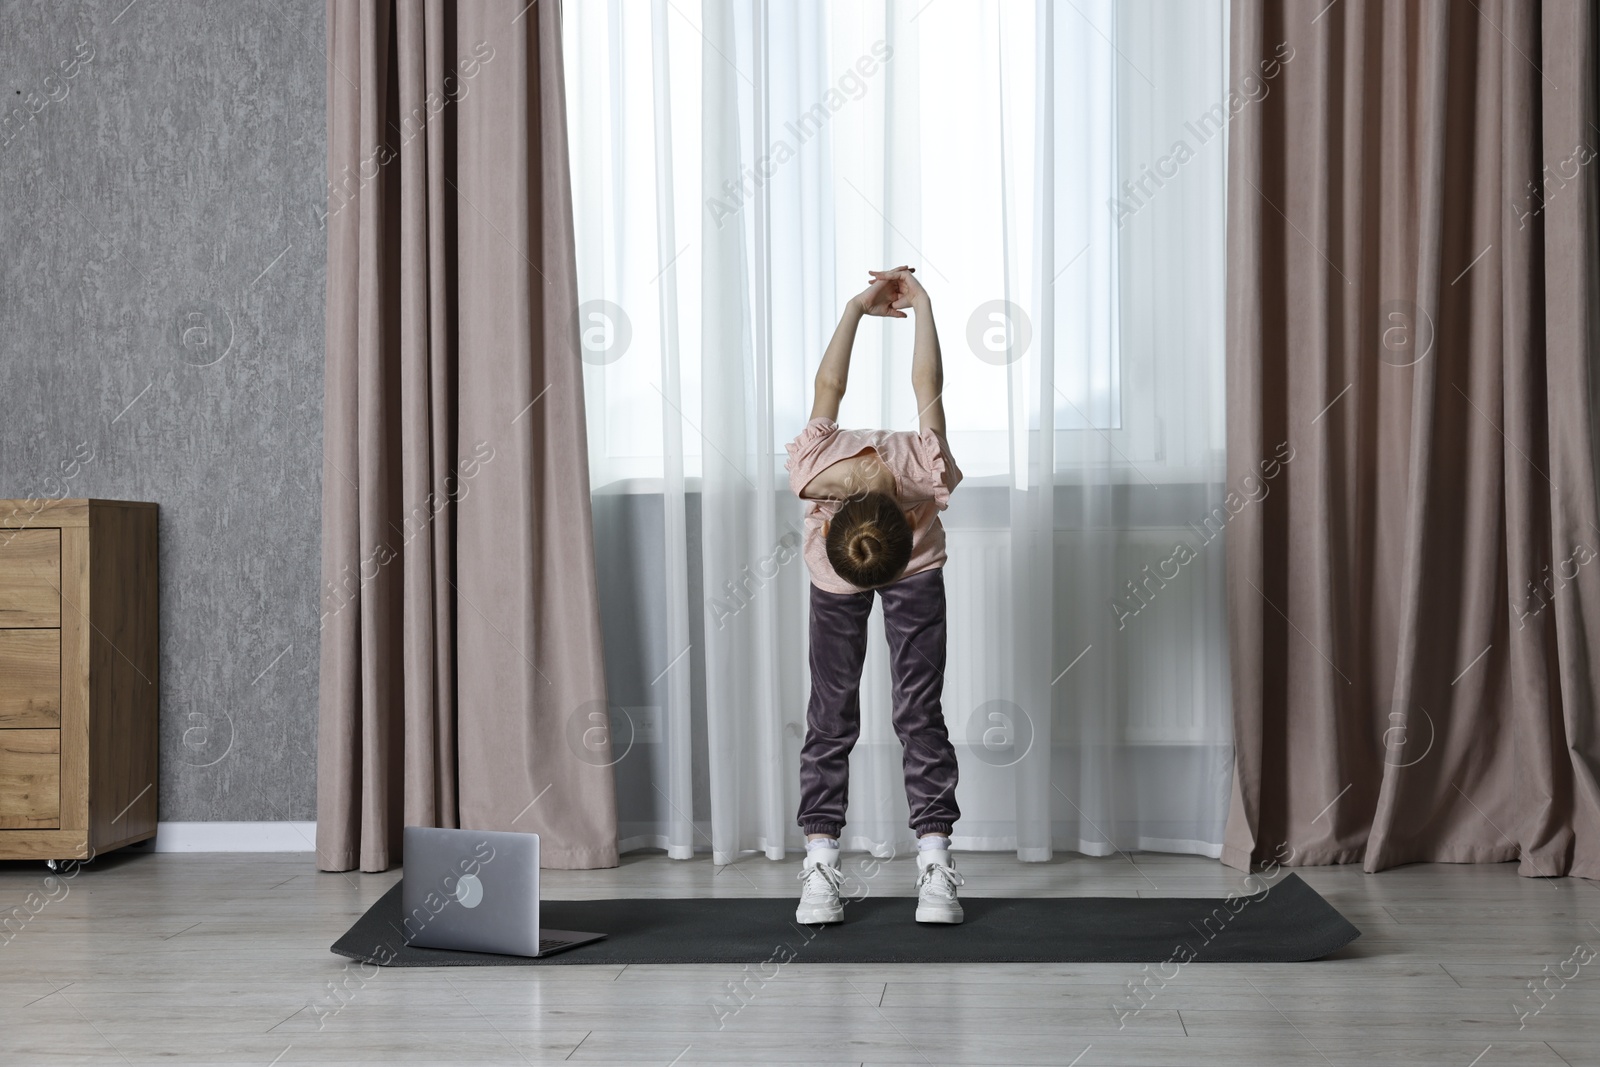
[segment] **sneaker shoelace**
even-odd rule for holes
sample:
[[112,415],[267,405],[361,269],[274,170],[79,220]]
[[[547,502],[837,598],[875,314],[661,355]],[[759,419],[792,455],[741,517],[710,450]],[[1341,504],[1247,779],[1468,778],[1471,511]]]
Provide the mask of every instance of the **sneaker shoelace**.
[[940,883],[934,886],[935,891],[953,898],[956,887],[964,884],[964,879],[954,868],[938,863],[931,863],[920,872],[917,884],[919,895],[927,884],[938,878]]
[[843,878],[843,872],[838,868],[829,864],[815,864],[803,866],[797,877],[805,882],[803,889],[803,894],[808,895],[814,891],[819,893],[826,894],[828,890],[823,886],[814,886],[810,879],[813,874],[819,874],[826,883],[830,884],[836,894],[840,888]]

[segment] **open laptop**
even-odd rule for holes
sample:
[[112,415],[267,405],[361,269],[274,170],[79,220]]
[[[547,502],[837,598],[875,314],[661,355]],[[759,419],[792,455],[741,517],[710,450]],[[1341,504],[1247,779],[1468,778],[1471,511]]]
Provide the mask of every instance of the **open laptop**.
[[421,947],[539,957],[601,940],[605,934],[541,929],[539,841],[538,834],[433,828],[408,826],[403,828],[403,931],[409,944]]

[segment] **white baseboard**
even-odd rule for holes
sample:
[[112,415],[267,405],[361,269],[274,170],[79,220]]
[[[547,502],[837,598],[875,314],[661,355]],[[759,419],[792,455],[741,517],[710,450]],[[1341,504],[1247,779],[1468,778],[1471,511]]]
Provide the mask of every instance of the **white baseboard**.
[[315,852],[316,822],[279,822],[159,822],[152,850],[160,852]]

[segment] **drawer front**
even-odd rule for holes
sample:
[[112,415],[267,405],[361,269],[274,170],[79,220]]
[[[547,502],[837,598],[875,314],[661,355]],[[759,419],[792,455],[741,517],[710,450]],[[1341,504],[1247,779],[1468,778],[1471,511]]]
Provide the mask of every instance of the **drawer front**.
[[0,829],[41,829],[58,828],[60,820],[60,731],[43,729],[0,729]]
[[0,631],[0,729],[25,728],[59,728],[61,715],[61,635],[58,629],[14,629]]
[[59,529],[0,529],[0,628],[33,627],[60,627],[60,606],[61,557]]

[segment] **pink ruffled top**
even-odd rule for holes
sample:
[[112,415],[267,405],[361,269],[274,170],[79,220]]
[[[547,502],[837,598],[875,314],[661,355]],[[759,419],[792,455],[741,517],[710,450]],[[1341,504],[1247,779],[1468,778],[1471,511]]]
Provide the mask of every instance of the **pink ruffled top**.
[[[792,489],[798,496],[810,481],[830,465],[872,449],[896,480],[896,495],[913,529],[913,552],[902,578],[941,566],[946,562],[945,532],[937,514],[948,506],[949,495],[963,477],[943,437],[931,429],[922,432],[842,429],[831,419],[813,418],[786,447],[789,454],[786,464]],[[803,553],[813,584],[826,591],[844,594],[859,592],[859,588],[838,577],[826,555],[824,527],[843,503],[837,500],[805,500]]]

